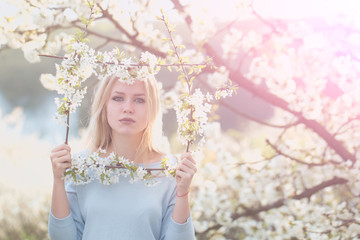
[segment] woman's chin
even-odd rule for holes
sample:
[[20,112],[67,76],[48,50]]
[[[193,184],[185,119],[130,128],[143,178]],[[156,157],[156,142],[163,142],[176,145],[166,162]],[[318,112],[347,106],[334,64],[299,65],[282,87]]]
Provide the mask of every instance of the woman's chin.
[[117,134],[122,135],[128,137],[134,136],[142,133],[142,131],[137,131],[133,129],[120,129],[116,131]]

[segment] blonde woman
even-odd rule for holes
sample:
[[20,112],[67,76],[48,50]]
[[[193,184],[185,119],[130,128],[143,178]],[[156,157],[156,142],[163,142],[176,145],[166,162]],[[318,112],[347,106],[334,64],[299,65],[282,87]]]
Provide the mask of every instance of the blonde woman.
[[[179,239],[183,240],[194,239],[194,230],[191,219],[188,195],[192,179],[196,171],[196,164],[189,153],[183,154],[177,164],[176,178],[159,178],[160,183],[153,187],[149,187],[140,182],[130,183],[128,178],[122,177],[118,183],[107,186],[95,181],[85,185],[76,185],[64,183],[63,177],[65,172],[71,165],[71,150],[68,145],[62,144],[52,150],[51,157],[54,179],[51,209],[49,219],[49,235],[52,240],[60,239],[69,240],[75,239],[98,240],[125,239],[138,240],[161,240],[165,239],[174,240]],[[158,137],[162,135],[160,109],[159,94],[155,78],[150,78],[144,81],[137,80],[131,85],[122,82],[116,77],[112,77],[104,81],[100,81],[95,96],[92,108],[92,114],[88,130],[89,134],[88,138],[89,148],[80,154],[88,154],[101,148],[107,150],[103,157],[113,152],[128,159],[138,165],[150,168],[161,168],[161,160],[165,155],[158,146]],[[167,155],[168,158],[176,159],[171,155]]]

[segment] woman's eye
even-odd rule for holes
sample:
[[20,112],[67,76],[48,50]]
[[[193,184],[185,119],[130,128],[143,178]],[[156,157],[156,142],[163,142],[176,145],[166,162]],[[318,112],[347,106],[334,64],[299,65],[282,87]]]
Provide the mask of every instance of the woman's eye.
[[122,101],[124,99],[121,97],[113,97],[112,100],[117,101]]
[[142,98],[138,98],[134,100],[136,101],[134,102],[141,103],[145,103],[145,100]]

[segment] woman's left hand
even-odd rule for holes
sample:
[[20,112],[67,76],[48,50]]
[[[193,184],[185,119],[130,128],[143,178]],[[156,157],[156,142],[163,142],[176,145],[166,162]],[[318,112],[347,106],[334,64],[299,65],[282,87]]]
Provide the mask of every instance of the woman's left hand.
[[189,190],[192,179],[197,170],[195,161],[190,153],[185,153],[181,155],[180,163],[179,161],[176,171],[177,190],[177,194],[181,196],[182,195],[186,194]]

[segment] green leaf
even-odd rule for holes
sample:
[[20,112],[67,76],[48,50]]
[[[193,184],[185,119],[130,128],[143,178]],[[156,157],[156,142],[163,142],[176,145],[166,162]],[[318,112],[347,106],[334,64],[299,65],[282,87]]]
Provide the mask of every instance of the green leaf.
[[117,55],[120,56],[121,54],[121,53],[118,47],[116,45],[115,47],[117,51]]
[[191,67],[189,73],[187,74],[191,75],[194,71],[194,67]]
[[185,77],[184,74],[182,74],[178,76],[178,80],[182,80],[186,78]]
[[78,18],[80,19],[83,24],[87,25],[88,21],[89,20],[83,17]]
[[71,173],[74,181],[75,183],[77,181],[76,177],[76,173],[74,172]]
[[101,181],[103,184],[105,177],[104,173],[103,172],[101,175]]

